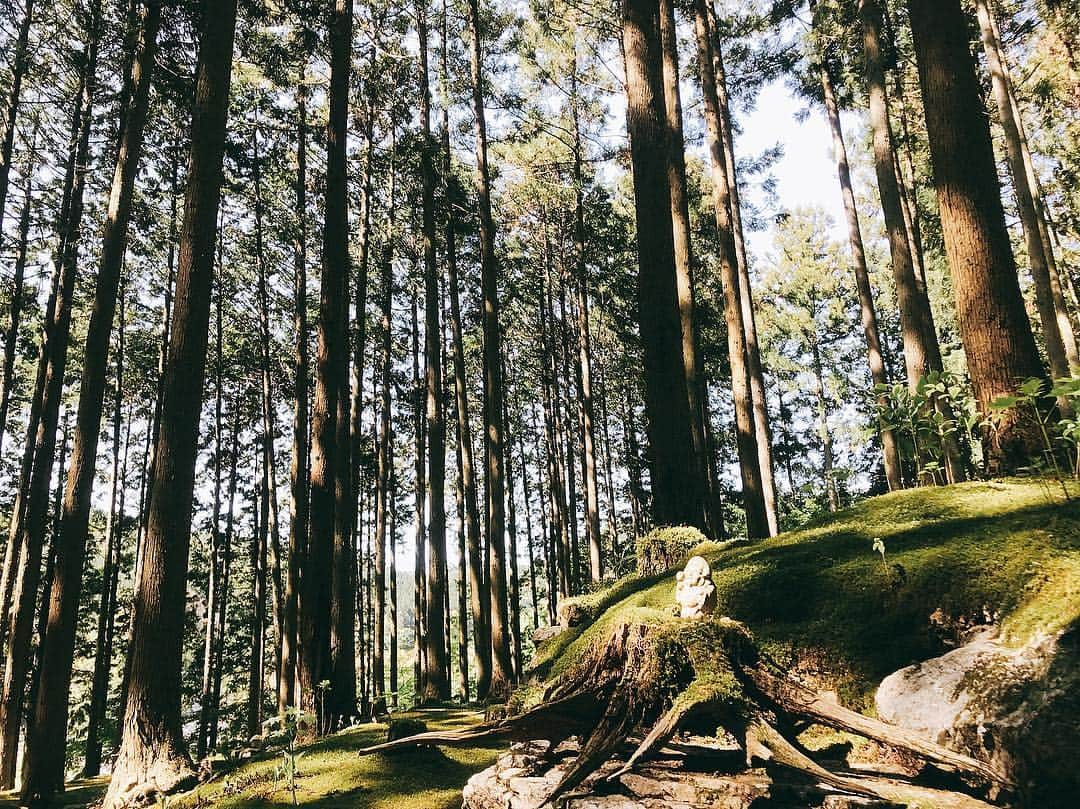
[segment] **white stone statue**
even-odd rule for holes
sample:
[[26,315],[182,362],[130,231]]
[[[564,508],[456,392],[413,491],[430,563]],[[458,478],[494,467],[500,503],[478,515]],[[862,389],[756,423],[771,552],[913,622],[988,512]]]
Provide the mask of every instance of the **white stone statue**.
[[702,556],[694,556],[689,559],[684,570],[678,573],[675,597],[679,606],[681,618],[699,618],[713,614],[716,602],[716,590],[711,578],[711,570],[707,561]]

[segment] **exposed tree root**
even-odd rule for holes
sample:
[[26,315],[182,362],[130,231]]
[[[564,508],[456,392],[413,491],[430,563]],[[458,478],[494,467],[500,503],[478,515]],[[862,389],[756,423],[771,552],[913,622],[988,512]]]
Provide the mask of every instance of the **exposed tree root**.
[[[583,739],[579,754],[546,799],[550,805],[584,783],[639,731],[646,734],[624,765],[605,779],[613,782],[656,753],[681,730],[702,730],[711,734],[720,726],[743,741],[748,761],[756,759],[796,770],[818,783],[852,795],[909,803],[927,800],[928,790],[901,782],[836,774],[814,761],[779,730],[803,719],[860,735],[916,755],[932,763],[996,787],[1009,787],[1007,779],[988,765],[935,744],[912,733],[840,707],[788,677],[773,673],[759,655],[748,629],[736,622],[724,618],[698,621],[675,621],[656,624],[624,623],[615,628],[571,670],[561,674],[548,689],[543,704],[518,716],[451,733],[425,733],[366,749],[361,755],[423,745],[467,746],[486,740],[549,740],[553,746],[574,735]],[[941,806],[974,807],[988,805],[960,793],[934,793]]]

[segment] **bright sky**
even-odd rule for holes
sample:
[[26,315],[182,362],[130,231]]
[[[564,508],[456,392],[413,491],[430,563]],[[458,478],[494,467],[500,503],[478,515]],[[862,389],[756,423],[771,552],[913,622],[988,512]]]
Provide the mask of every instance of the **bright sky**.
[[[835,164],[832,157],[831,137],[822,109],[814,109],[801,123],[796,116],[805,106],[804,102],[795,99],[783,81],[776,81],[763,88],[752,113],[740,115],[738,121],[742,130],[736,141],[736,150],[739,158],[759,154],[777,143],[783,145],[784,155],[774,167],[773,173],[777,180],[777,196],[784,209],[813,205],[825,208],[832,216],[837,226],[836,238],[842,238],[841,224],[844,216]],[[747,233],[749,248],[760,262],[771,250],[773,237],[771,230]]]

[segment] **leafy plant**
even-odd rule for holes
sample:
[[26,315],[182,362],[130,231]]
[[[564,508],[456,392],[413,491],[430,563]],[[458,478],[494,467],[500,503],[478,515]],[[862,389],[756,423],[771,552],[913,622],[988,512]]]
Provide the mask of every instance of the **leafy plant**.
[[873,539],[872,547],[873,551],[880,554],[883,566],[887,567],[886,556],[886,550],[884,541],[879,537]]
[[[1067,501],[1070,497],[1065,478],[1069,471],[1074,476],[1080,474],[1080,427],[1076,410],[1080,404],[1080,376],[1055,380],[1049,387],[1041,378],[1029,378],[1022,383],[1013,395],[999,397],[991,402],[987,423],[991,429],[996,429],[1011,411],[1026,412],[1038,427],[1043,451],[1040,461],[1032,470],[1042,474],[1052,474],[1059,485]],[[1062,461],[1072,465],[1072,470],[1063,469]]]
[[921,483],[949,483],[949,455],[959,456],[961,448],[967,446],[979,421],[973,398],[964,381],[955,374],[936,371],[921,377],[913,390],[903,383],[875,386],[876,407],[881,427],[893,433],[903,460],[914,466],[917,481]]

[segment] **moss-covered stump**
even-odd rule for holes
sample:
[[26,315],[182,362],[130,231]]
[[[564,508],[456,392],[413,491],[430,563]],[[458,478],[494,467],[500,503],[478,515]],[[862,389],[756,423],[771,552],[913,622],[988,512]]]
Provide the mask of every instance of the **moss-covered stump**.
[[[912,753],[938,765],[995,788],[1007,786],[1006,779],[982,763],[944,749],[923,738],[831,704],[785,675],[761,656],[746,626],[726,618],[692,620],[655,616],[655,620],[619,623],[548,688],[541,704],[519,715],[456,733],[425,733],[370,748],[363,755],[418,746],[475,744],[479,739],[546,740],[554,749],[574,736],[581,740],[575,756],[561,771],[544,799],[551,804],[582,786],[624,749],[632,736],[640,739],[623,763],[604,776],[607,783],[620,780],[670,742],[678,731],[714,735],[719,727],[741,742],[748,765],[757,760],[798,773],[841,794],[890,801],[912,797],[910,785],[873,783],[832,772],[810,759],[784,731],[800,718],[853,732]],[[974,806],[973,799],[957,796],[955,806]]]

